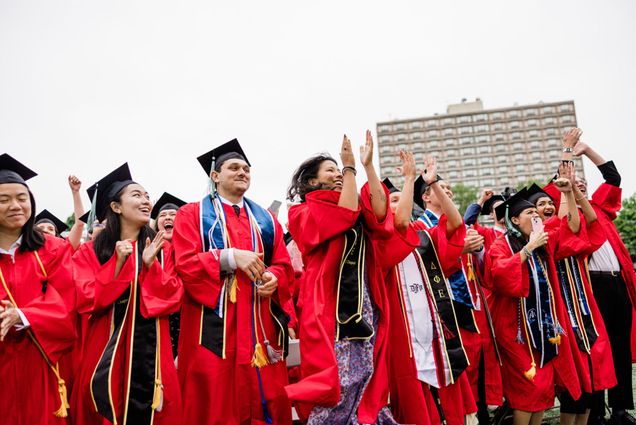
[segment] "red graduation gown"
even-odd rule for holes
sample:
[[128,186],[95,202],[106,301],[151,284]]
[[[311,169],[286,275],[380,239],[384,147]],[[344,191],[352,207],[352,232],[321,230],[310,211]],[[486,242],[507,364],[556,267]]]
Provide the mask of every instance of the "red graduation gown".
[[[396,421],[403,423],[411,423],[419,425],[440,424],[440,419],[438,409],[427,384],[419,382],[415,360],[411,354],[410,328],[411,324],[407,323],[407,317],[403,315],[400,284],[397,279],[395,267],[420,244],[416,230],[426,230],[426,226],[419,222],[410,223],[407,233],[403,236],[396,231],[391,239],[379,243],[383,268],[387,271],[385,276],[390,315],[390,329],[391,340],[388,357],[391,407]],[[465,374],[462,374],[454,384],[440,390],[441,405],[448,424],[463,424],[465,415],[475,411],[473,398]],[[457,260],[463,248],[465,232],[462,226],[448,238],[446,234],[446,217],[442,216],[438,225],[428,230],[436,249],[445,275],[457,271]]]
[[[66,250],[62,239],[46,236],[45,245],[37,251],[48,277],[46,280],[33,252],[23,252],[17,249],[14,262],[9,255],[0,255],[0,268],[5,281],[17,305],[30,323],[30,329],[52,363],[56,363],[72,346],[75,339],[75,329],[68,303],[74,303],[74,291],[70,258],[70,251]],[[28,335],[26,330],[17,331],[13,327],[0,345],[0,412],[2,423],[11,424],[47,425],[68,423],[68,419],[55,417],[53,413],[60,407],[61,403],[58,391],[58,381],[39,350]],[[0,299],[5,300],[9,299],[3,285],[0,283]],[[46,293],[41,293],[44,280],[48,281]]]
[[[235,271],[238,281],[237,300],[235,304],[228,300],[226,313],[225,360],[200,344],[201,315],[202,307],[216,308],[224,281],[221,277],[219,249],[202,253],[200,230],[200,203],[189,203],[180,208],[177,214],[172,242],[177,270],[183,282],[185,293],[181,314],[181,327],[179,345],[179,378],[184,401],[183,422],[189,424],[263,424],[264,420],[256,368],[250,365],[254,352],[252,340],[252,282],[242,270]],[[286,362],[282,361],[260,369],[267,409],[275,424],[291,424],[291,407],[283,389],[287,381]],[[275,239],[272,256],[272,263],[267,269],[278,278],[278,289],[273,298],[276,302],[284,304],[289,298],[287,281],[294,275],[283,238],[283,230],[275,219]],[[244,208],[238,219],[231,206],[223,204],[227,221],[227,228],[232,246],[238,249],[252,250],[249,221]],[[278,350],[278,328],[269,312],[269,299],[261,299],[261,306],[263,324],[270,344]],[[259,325],[259,340],[262,345],[264,338]]]
[[[575,338],[569,338],[579,380],[583,391],[589,393],[614,387],[617,383],[609,340],[605,326],[597,304],[594,298],[586,269],[586,258],[600,247],[607,240],[598,220],[587,226],[583,215],[580,211],[581,229],[580,235],[586,239],[589,243],[587,248],[576,256],[581,274],[583,287],[598,336],[589,354],[580,350]],[[543,222],[547,231],[554,231],[562,222],[555,217]],[[568,330],[572,336],[573,330],[568,320]],[[557,253],[556,260],[564,258]]]
[[[111,335],[113,322],[113,306],[120,296],[129,288],[135,277],[135,257],[137,253],[137,243],[133,244],[133,251],[124,264],[117,278],[113,278],[116,265],[116,253],[102,266],[95,255],[92,242],[87,242],[81,246],[74,256],[74,274],[78,289],[78,313],[89,315],[87,325],[83,359],[72,397],[72,410],[74,422],[80,424],[111,424],[108,420],[96,412],[91,393],[91,381],[98,362]],[[167,260],[163,268],[156,260],[150,269],[143,266],[138,278],[140,304],[137,306],[144,318],[159,318],[159,348],[161,379],[163,387],[163,404],[161,412],[154,411],[154,425],[181,425],[181,398],[173,358],[169,331],[168,314],[178,310],[183,296],[183,289],[180,282],[170,271],[171,266]],[[115,354],[113,371],[121,371],[112,374],[110,388],[114,408],[116,413],[117,423],[123,424],[126,394],[130,390],[128,382],[130,378],[126,370],[131,356],[132,322],[127,320],[122,329],[120,338],[125,341]]]
[[376,240],[389,238],[393,232],[392,212],[388,209],[386,218],[382,221],[377,220],[371,208],[368,185],[362,187],[359,210],[354,211],[338,206],[340,192],[319,190],[307,194],[306,201],[291,208],[288,214],[290,231],[303,255],[305,270],[303,281],[300,324],[301,380],[285,387],[289,397],[295,404],[300,417],[306,419],[314,406],[336,406],[340,399],[340,384],[334,346],[336,326],[336,307],[337,277],[344,245],[344,233],[355,224],[360,214],[364,215],[364,227],[367,238],[366,262],[369,292],[378,310],[378,325],[374,350],[374,372],[363,394],[358,407],[358,420],[362,423],[375,423],[380,409],[387,405],[388,393],[387,356],[388,307],[381,268],[378,263]]
[[633,319],[632,332],[632,362],[636,362],[636,310],[636,279],[636,275],[631,258],[613,222],[616,218],[618,213],[622,207],[621,197],[622,193],[622,188],[605,183],[602,183],[592,196],[591,204],[595,211],[599,222],[621,266],[621,273],[627,287],[631,302],[634,309],[632,312]]
[[[520,261],[520,253],[513,254],[504,236],[495,240],[488,253],[488,267],[493,287],[491,311],[503,364],[502,369],[503,392],[511,408],[531,412],[541,411],[554,406],[555,385],[567,389],[576,400],[581,393],[570,342],[571,333],[563,334],[558,355],[541,368],[539,364],[539,352],[533,350],[536,367],[536,375],[532,381],[524,376],[524,372],[530,369],[531,361],[527,339],[522,327],[523,344],[517,342],[517,320],[519,298],[528,296],[530,285],[527,264]],[[551,287],[553,291],[556,315],[560,324],[565,327],[568,322],[559,287],[553,258],[557,251],[562,255],[574,255],[583,250],[587,244],[570,232],[566,224],[562,224],[555,232],[549,232],[549,240],[547,245],[548,259],[545,263]]]

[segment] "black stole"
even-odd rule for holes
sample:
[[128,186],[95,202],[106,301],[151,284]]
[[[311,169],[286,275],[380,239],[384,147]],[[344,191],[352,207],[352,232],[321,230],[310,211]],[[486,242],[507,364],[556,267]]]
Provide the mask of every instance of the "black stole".
[[442,355],[445,355],[451,368],[451,373],[454,382],[468,366],[468,360],[462,343],[453,303],[451,299],[441,265],[434,246],[429,234],[425,231],[417,231],[420,242],[416,250],[422,260],[424,267],[425,282],[430,286],[430,292],[433,298],[434,312],[438,314],[443,334],[436,336],[443,338],[445,347],[442,347]]
[[[152,405],[155,388],[155,377],[158,365],[156,364],[157,356],[158,318],[143,318],[139,307],[140,295],[138,279],[142,264],[142,251],[135,246],[136,275],[130,286],[115,302],[112,309],[112,327],[113,331],[94,371],[90,388],[96,410],[102,416],[111,422],[116,423],[117,417],[116,407],[111,403],[111,373],[122,373],[114,361],[118,351],[125,350],[130,346],[130,363],[125,365],[124,376],[124,389],[127,376],[128,390],[124,397],[123,423],[133,425],[144,425],[152,423],[154,412]],[[129,321],[128,335],[123,335]],[[127,356],[120,353],[125,362]],[[124,341],[124,336],[129,340]]]
[[358,220],[354,227],[344,232],[345,244],[340,265],[337,290],[336,313],[336,340],[349,339],[370,339],[374,333],[373,327],[362,317],[362,310],[364,291],[365,267],[366,243],[362,222]]

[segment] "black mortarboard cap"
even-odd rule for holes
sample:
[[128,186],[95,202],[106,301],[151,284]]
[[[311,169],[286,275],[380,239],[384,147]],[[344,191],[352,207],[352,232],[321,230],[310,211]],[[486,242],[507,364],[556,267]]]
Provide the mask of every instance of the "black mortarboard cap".
[[392,183],[390,179],[387,177],[382,181],[384,185],[385,185],[389,192],[389,194],[399,192],[401,191],[395,187]]
[[526,188],[523,188],[495,208],[495,212],[497,216],[502,218],[506,216],[506,209],[508,209],[508,217],[512,217],[517,216],[524,210],[528,208],[533,208],[536,206],[527,200],[528,192]]
[[501,194],[496,194],[492,196],[492,197],[485,201],[480,214],[482,215],[486,215],[491,214],[494,203],[500,201],[505,201],[505,197]]
[[543,197],[547,197],[553,200],[555,199],[542,188],[535,183],[533,183],[527,190],[527,195],[526,197],[528,201],[534,205],[538,200]]
[[237,139],[234,139],[221,145],[198,157],[197,159],[208,176],[210,175],[214,164],[214,168],[218,168],[218,165],[231,158],[238,158],[243,159],[250,167],[251,165]]
[[36,173],[9,155],[5,153],[0,156],[0,184],[5,183],[18,183],[26,186],[26,181],[38,174]]
[[95,203],[95,214],[97,219],[101,221],[105,218],[107,209],[112,200],[122,189],[130,184],[135,183],[132,179],[129,168],[127,162],[114,170],[87,189],[87,194],[92,201],[96,192],[97,196]]
[[513,187],[505,187],[501,194],[504,198],[504,199],[508,199],[509,198],[516,193],[517,193],[517,189]]
[[79,220],[87,224],[88,224],[90,213],[91,215],[91,211],[90,210],[86,212],[86,213],[79,217]]
[[182,206],[186,204],[186,202],[166,192],[164,192],[160,198],[156,201],[151,212],[151,218],[156,219],[161,211],[170,209],[171,210],[178,210]]
[[50,212],[45,209],[35,216],[35,222],[36,225],[42,222],[47,222],[52,224],[56,227],[56,232],[58,235],[64,231],[68,230],[68,227],[65,222],[64,222],[58,218]]

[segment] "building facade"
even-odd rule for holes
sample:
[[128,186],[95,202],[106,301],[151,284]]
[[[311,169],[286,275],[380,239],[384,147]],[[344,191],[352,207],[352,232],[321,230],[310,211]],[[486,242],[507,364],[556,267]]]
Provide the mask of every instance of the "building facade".
[[[566,131],[577,126],[574,101],[544,103],[485,110],[481,99],[447,106],[447,113],[420,118],[377,123],[381,177],[388,177],[400,188],[403,182],[397,169],[400,165],[399,150],[404,149],[413,151],[416,161],[420,166],[426,154],[431,154],[437,159],[438,173],[453,184],[461,183],[478,188],[491,187],[497,192],[508,186],[517,186],[532,180],[543,185],[555,174],[561,154],[561,140]],[[584,176],[582,160],[576,157],[575,164],[578,175]]]

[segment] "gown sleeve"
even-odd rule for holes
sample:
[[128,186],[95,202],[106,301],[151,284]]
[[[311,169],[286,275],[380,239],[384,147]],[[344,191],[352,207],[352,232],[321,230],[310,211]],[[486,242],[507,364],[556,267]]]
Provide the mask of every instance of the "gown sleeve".
[[214,250],[207,252],[202,252],[201,235],[200,237],[198,203],[191,203],[180,208],[175,219],[172,244],[174,252],[175,266],[177,272],[182,281],[185,293],[197,302],[210,308],[216,308],[224,281],[221,276],[220,261],[220,250]]
[[529,293],[529,274],[526,262],[521,263],[520,253],[512,254],[505,238],[499,238],[493,244],[488,252],[488,261],[489,279],[485,280],[492,285],[493,292],[508,297],[527,297]]
[[355,224],[360,214],[360,208],[355,211],[339,206],[338,201],[340,193],[333,191],[317,190],[306,195],[306,201],[289,209],[289,230],[302,253],[306,255],[328,240],[345,232]]
[[[365,227],[371,239],[389,239],[393,236],[394,230],[393,214],[387,202],[387,206],[386,215],[381,220],[377,218],[373,210],[368,183],[365,183],[361,190],[360,199],[361,212],[362,212],[364,219]],[[383,185],[382,185],[385,195],[385,199],[389,200],[389,194],[387,188]]]
[[74,267],[74,276],[77,288],[78,306],[78,312],[82,314],[93,314],[105,312],[129,287],[135,276],[134,257],[136,250],[127,258],[118,276],[114,278],[117,260],[115,253],[104,265],[100,264],[94,252],[92,243],[83,244],[73,257]]
[[141,273],[139,279],[141,294],[140,309],[143,316],[147,318],[163,316],[179,311],[183,296],[183,285],[175,270],[173,257],[169,249],[165,257],[163,267],[156,259],[149,269],[144,265]]

